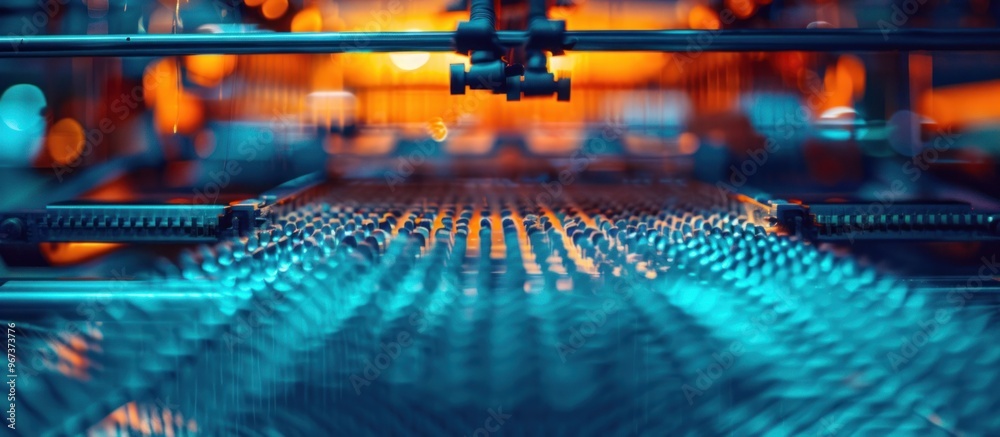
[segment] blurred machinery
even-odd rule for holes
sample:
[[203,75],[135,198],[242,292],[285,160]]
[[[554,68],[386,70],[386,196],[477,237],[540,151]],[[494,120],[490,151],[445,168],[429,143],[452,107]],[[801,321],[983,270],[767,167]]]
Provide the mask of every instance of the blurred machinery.
[[0,9],[0,320],[5,325],[4,430],[14,435],[434,435],[769,435],[997,435],[1000,350],[996,348],[1000,236],[1000,28],[1000,6],[990,0],[951,1],[611,0],[8,0]]

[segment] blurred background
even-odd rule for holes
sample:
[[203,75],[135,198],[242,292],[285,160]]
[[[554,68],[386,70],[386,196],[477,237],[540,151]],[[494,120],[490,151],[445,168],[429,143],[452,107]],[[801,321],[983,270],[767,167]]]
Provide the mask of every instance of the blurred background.
[[[10,192],[3,195],[5,206],[45,200],[33,187],[84,179],[89,170],[102,166],[100,182],[73,185],[105,188],[89,196],[109,200],[129,199],[136,184],[105,185],[110,176],[140,168],[162,188],[196,187],[230,161],[247,161],[223,192],[262,189],[311,171],[382,178],[386,172],[400,173],[398,157],[423,154],[413,173],[455,175],[463,172],[544,175],[594,136],[610,127],[621,132],[602,153],[617,170],[692,175],[707,181],[730,181],[735,168],[770,139],[779,147],[767,158],[773,162],[746,175],[750,184],[768,190],[794,188],[820,192],[859,194],[873,177],[903,180],[908,196],[931,190],[905,172],[907,160],[924,172],[983,193],[996,184],[996,123],[1000,116],[1000,60],[975,52],[810,53],[806,52],[717,53],[701,50],[712,41],[692,38],[690,50],[676,53],[629,53],[573,52],[549,58],[550,71],[573,79],[572,102],[543,98],[511,102],[485,92],[449,95],[447,65],[468,61],[463,55],[444,53],[357,53],[322,55],[204,55],[156,58],[0,59],[4,145],[0,157]],[[200,33],[452,30],[468,15],[457,1],[198,0],[11,0],[1,4],[0,29],[7,36]],[[566,20],[569,30],[626,29],[754,29],[879,28],[888,40],[897,29],[995,27],[1000,7],[989,0],[939,2],[727,0],[723,1],[556,1],[550,18]],[[499,28],[523,29],[527,2],[502,1]],[[939,136],[948,136],[947,146],[931,153],[928,149]],[[475,157],[500,157],[477,167]]]
[[[907,403],[930,383],[959,399],[975,391],[950,379],[978,359],[986,369],[969,387],[993,380],[998,356],[985,338],[1000,325],[992,280],[974,321],[950,324],[957,353],[900,375],[902,391],[854,392],[863,376],[882,377],[884,350],[854,353],[878,340],[891,349],[927,315],[922,296],[947,297],[995,255],[1000,189],[1000,55],[972,51],[715,51],[711,32],[692,36],[686,50],[675,52],[569,52],[546,59],[556,78],[573,78],[570,102],[544,97],[510,101],[484,90],[450,94],[449,64],[469,64],[468,56],[441,52],[20,58],[0,58],[0,241],[0,315],[22,324],[39,347],[36,386],[24,385],[28,419],[58,430],[88,430],[94,435],[198,433],[200,423],[237,427],[286,394],[242,386],[247,374],[294,394],[322,396],[329,410],[284,399],[287,412],[354,426],[355,407],[380,427],[383,400],[406,412],[425,404],[422,392],[391,392],[423,380],[442,399],[491,391],[516,406],[577,407],[575,418],[539,410],[538,422],[550,425],[610,411],[607,398],[629,416],[605,428],[625,435],[631,424],[680,419],[648,407],[684,405],[676,386],[694,374],[721,342],[735,337],[733,320],[774,303],[768,293],[786,286],[803,293],[804,321],[781,319],[763,357],[714,387],[726,402],[708,404],[677,431],[712,422],[719,435],[738,435],[761,422],[776,426],[774,435],[799,435],[845,398],[858,431],[933,429],[943,435],[960,435],[930,407]],[[0,3],[0,35],[15,39],[43,35],[230,34],[332,32],[451,31],[469,18],[467,1],[443,0],[5,0]],[[912,29],[996,29],[1000,15],[998,0],[681,0],[675,1],[553,0],[548,15],[573,30],[872,29],[889,41]],[[530,272],[549,292],[577,296],[606,291],[624,267],[635,268],[654,289],[685,298],[668,302],[651,293],[628,311],[636,341],[615,331],[594,341],[597,353],[563,372],[552,355],[531,365],[551,344],[528,343],[517,329],[543,324],[553,345],[589,307],[536,299],[528,280],[501,282],[509,270],[536,260],[552,264]],[[432,276],[454,295],[427,341],[453,355],[438,374],[454,387],[400,371],[371,398],[339,397],[352,373],[410,308],[428,308],[403,284],[401,270],[415,283]],[[737,199],[826,206],[827,216],[881,216],[886,229],[875,241],[816,243],[761,224],[726,202],[704,206],[720,192],[746,195]],[[101,234],[108,224],[80,219],[94,205],[154,205],[163,209],[120,211],[127,229],[135,216],[229,220],[248,199],[279,210],[248,233],[232,222],[205,225],[216,233],[187,241],[138,241]],[[242,306],[291,289],[329,307],[331,318],[294,307],[263,316],[280,329],[245,342],[266,352],[235,366],[214,335]],[[99,229],[85,237],[24,241],[20,211],[44,211],[59,226]],[[836,366],[850,375],[829,383],[841,397],[813,393],[812,376],[835,374],[828,368],[787,376],[786,362]],[[973,409],[1000,405],[995,395],[979,392],[981,401],[953,407],[971,430],[988,429],[996,420]],[[931,222],[914,243],[885,224],[885,210],[919,205],[896,215]],[[498,29],[521,30],[528,22],[528,1],[498,0]],[[271,189],[301,177],[322,181],[326,195],[273,203],[293,190]],[[527,205],[502,196],[570,191],[585,204]],[[199,383],[230,395],[225,417],[180,384]],[[804,391],[817,399],[814,410],[774,411],[771,395],[798,401]],[[498,371],[518,384],[471,384],[497,362],[530,363]],[[418,413],[400,415],[391,432],[437,424]],[[326,387],[327,368],[309,367],[319,352],[339,365],[340,379]],[[696,292],[723,295],[724,312],[684,300]],[[488,413],[472,403],[461,406],[462,428]],[[414,260],[403,267],[379,260],[390,248]],[[588,248],[590,236],[605,233],[621,247]],[[605,400],[604,373],[611,365],[621,381]],[[679,346],[643,337],[661,328],[678,339]],[[809,341],[813,332],[826,332],[845,349]],[[762,375],[787,386],[739,386]],[[85,416],[71,416],[96,393],[103,396]],[[697,181],[711,189],[677,188],[662,181]],[[303,349],[276,355],[274,337]],[[420,366],[436,367],[435,355],[412,352]],[[373,237],[382,228],[401,240],[392,246]],[[676,353],[677,373],[654,380]],[[501,346],[472,349],[490,332]],[[968,226],[976,212],[982,229],[960,228],[959,211]],[[304,424],[306,419],[261,415],[262,419]],[[353,283],[348,299],[329,284]],[[524,229],[544,227],[544,245]],[[739,410],[741,393],[760,409]],[[216,428],[209,435],[252,434]],[[879,414],[899,401],[898,416]],[[183,409],[199,419],[169,416]],[[311,325],[296,332],[301,317]]]

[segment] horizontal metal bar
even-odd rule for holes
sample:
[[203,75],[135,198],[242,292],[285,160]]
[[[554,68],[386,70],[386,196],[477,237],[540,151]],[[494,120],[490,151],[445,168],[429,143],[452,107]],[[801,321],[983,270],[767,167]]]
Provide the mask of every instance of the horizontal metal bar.
[[345,32],[341,33],[267,33],[106,35],[14,37],[0,37],[0,57],[60,57],[83,56],[162,56],[208,54],[329,53],[361,52],[452,51],[452,32],[384,32],[380,33]]
[[877,29],[770,29],[766,30],[707,30],[607,31],[566,32],[572,44],[569,49],[583,51],[662,51],[666,52],[735,51],[785,51],[789,50],[826,52],[853,51],[927,51],[944,50],[967,51],[1000,51],[1000,29],[912,29],[889,31]]
[[[161,56],[211,54],[390,52],[420,51],[425,52],[448,52],[454,50],[454,32],[342,32],[338,33],[251,33],[229,34],[81,35],[0,37],[0,58],[100,56]],[[909,51],[959,50],[964,51],[1000,51],[1000,29],[915,29],[888,31],[873,29],[773,29],[769,30],[681,30],[571,31],[566,33],[567,49],[578,51],[639,51],[699,53],[705,51]],[[500,44],[506,47],[517,47],[527,43],[527,33],[522,31],[502,31],[497,33]]]

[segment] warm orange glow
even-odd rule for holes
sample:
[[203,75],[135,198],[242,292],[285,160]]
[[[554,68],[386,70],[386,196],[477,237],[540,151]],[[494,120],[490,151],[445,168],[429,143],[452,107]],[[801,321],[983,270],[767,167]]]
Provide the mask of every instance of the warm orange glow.
[[[240,95],[235,105],[215,105],[211,109],[224,112],[224,117],[254,119],[267,122],[272,120],[290,128],[298,125],[294,119],[308,114],[308,94],[313,91],[310,85],[315,80],[316,72],[312,69],[328,61],[328,56],[316,56],[289,54],[287,55],[262,55],[241,57],[234,74],[238,74],[245,83],[250,84]],[[334,84],[339,81],[335,78],[328,83],[321,83],[323,89],[337,88]]]
[[177,91],[175,88],[173,92],[161,94],[154,112],[155,121],[159,132],[164,133],[192,134],[200,128],[204,116],[201,102],[196,96],[185,90]]
[[166,88],[176,88],[178,85],[177,64],[175,58],[164,58],[148,66],[145,71],[143,77],[143,84],[144,100],[148,106],[153,106],[157,102],[157,98],[162,94],[169,96],[169,91],[162,90]]
[[853,108],[845,106],[835,106],[823,112],[822,113],[819,118],[827,120],[852,120],[856,117],[857,113]]
[[188,76],[192,81],[200,85],[207,86],[214,86],[219,84],[223,78],[232,73],[236,67],[237,57],[233,55],[227,55],[210,54],[206,55],[199,55],[187,56],[185,60]]
[[307,8],[296,14],[291,23],[291,32],[320,32],[323,28],[323,22],[321,12],[316,8]]
[[307,103],[306,107],[309,112],[307,119],[317,126],[342,128],[355,123],[357,108],[357,98],[349,92],[343,91],[317,91],[306,96]]
[[279,18],[285,14],[288,8],[288,0],[266,0],[261,7],[261,11],[265,18],[273,20]]
[[441,117],[436,117],[430,121],[428,128],[431,138],[438,142],[442,142],[447,138],[448,134],[448,129],[446,125]]
[[85,381],[90,379],[89,370],[90,366],[90,362],[84,355],[86,348],[79,349],[69,346],[58,340],[52,340],[47,343],[55,354],[57,362],[51,363],[57,371],[66,376]]
[[850,76],[838,74],[835,66],[829,66],[824,75],[824,87],[826,94],[826,98],[825,103],[822,109],[831,107],[846,106],[851,105],[852,101],[852,97],[853,83]]
[[68,339],[69,346],[75,350],[82,352],[88,350],[87,344],[83,337],[79,335],[73,335]]
[[308,86],[310,90],[324,91],[329,90],[340,90],[344,88],[343,73],[343,66],[341,58],[334,56],[320,58],[311,65],[311,80]]
[[81,199],[88,200],[111,202],[124,202],[136,199],[136,194],[128,180],[124,178],[118,178],[109,183],[104,184],[85,193],[80,196]]
[[795,83],[798,79],[801,72],[803,71],[805,63],[805,55],[801,52],[796,52],[783,52],[775,53],[772,58],[772,63],[786,83]]
[[350,140],[350,152],[362,155],[381,155],[389,152],[395,147],[396,141],[395,133],[384,131],[382,132],[374,133],[356,137]]
[[680,134],[678,138],[678,145],[680,153],[689,155],[695,153],[699,147],[700,144],[697,135],[690,132],[685,132]]
[[91,243],[70,242],[66,243],[39,243],[41,252],[49,262],[50,264],[58,266],[78,264],[79,263],[110,252],[120,247],[122,244],[110,243]]
[[81,125],[75,120],[71,118],[65,118],[55,123],[50,129],[46,139],[46,148],[49,154],[56,163],[63,164],[67,164],[72,162],[78,158],[84,147],[85,141],[84,131]]
[[[495,136],[488,130],[479,129],[479,130],[457,132],[449,137],[449,141],[444,145],[445,149],[448,153],[453,153],[479,155],[486,154],[493,146]],[[500,151],[500,162],[505,155],[506,148]],[[515,167],[520,161],[519,156],[513,157]],[[448,135],[447,130],[444,134]],[[504,165],[500,164],[501,168]]]
[[57,372],[67,377],[87,382],[91,377],[89,371],[92,366],[87,354],[89,350],[100,351],[100,345],[90,345],[84,337],[75,332],[63,332],[57,333],[57,336],[45,341],[47,349],[53,353],[42,357],[42,364],[46,368]]
[[827,110],[838,107],[853,107],[854,102],[861,98],[864,94],[865,88],[865,68],[863,62],[854,55],[844,55],[839,57],[836,64],[827,68],[823,80],[826,97],[822,108],[815,108],[821,110]]
[[410,71],[415,70],[427,64],[427,63],[430,58],[430,53],[422,52],[402,52],[398,53],[389,53],[389,56],[393,64],[401,70]]
[[130,426],[134,429],[138,430],[142,429],[142,422],[139,417],[137,405],[133,402],[126,405],[127,410],[128,422]]
[[167,437],[174,437],[176,431],[180,431],[184,434],[198,434],[198,423],[193,419],[185,420],[181,413],[174,413],[170,409],[152,405],[141,405],[134,402],[129,402],[112,412],[93,428],[94,431],[102,431],[107,435],[129,435],[129,430],[144,435],[163,435]]
[[548,59],[549,70],[553,73],[556,79],[563,78],[572,78],[574,66],[580,54],[578,53],[565,53],[565,54],[558,56],[547,55]]
[[528,132],[526,136],[529,150],[535,153],[544,154],[566,154],[570,153],[586,141],[583,132],[579,129],[566,129],[552,130],[539,129]]
[[555,7],[551,9],[550,14],[553,19],[566,20],[567,30],[603,30],[621,28],[623,22],[628,23],[628,28],[639,30],[655,30],[667,28],[675,28],[684,25],[677,22],[673,14],[674,4],[670,2],[614,2],[614,13],[608,13],[606,3],[599,4],[575,1],[573,7]]
[[961,126],[1000,121],[1000,107],[997,103],[1000,99],[1000,80],[940,87],[925,92],[920,96],[918,108],[921,114],[928,116],[939,124],[945,126]]
[[852,95],[854,99],[858,99],[864,96],[866,81],[865,75],[866,71],[863,62],[854,55],[843,55],[838,59],[837,68],[838,77],[842,75],[851,79],[852,89]]
[[[154,107],[158,132],[171,133],[174,126],[195,136],[205,128],[201,120],[210,118],[268,121],[279,115],[305,124],[330,127],[357,124],[375,128],[402,125],[416,136],[425,136],[457,146],[481,132],[519,129],[544,130],[555,124],[574,126],[614,118],[628,106],[629,95],[644,94],[643,89],[674,89],[689,96],[691,112],[698,117],[733,111],[741,90],[753,88],[757,66],[787,53],[706,53],[629,53],[573,52],[549,59],[549,68],[561,77],[572,71],[573,104],[558,102],[553,98],[526,98],[519,102],[507,102],[504,96],[476,90],[455,97],[448,93],[448,64],[467,63],[469,58],[452,53],[419,53],[241,56],[230,76],[248,85],[229,102],[226,92],[217,98],[201,89],[186,92],[178,84],[173,60],[164,60],[154,68],[165,79],[147,104]],[[406,7],[394,12],[375,8],[371,2],[252,0],[245,4],[258,7],[266,18],[290,19],[289,30],[296,32],[327,30],[360,31],[453,30],[456,22],[468,18],[467,13],[442,13],[440,9]],[[754,14],[761,0],[725,0],[725,4],[711,6],[702,0],[695,2],[624,2],[609,13],[604,2],[577,2],[573,8],[556,8],[555,18],[567,18],[569,29],[655,29],[676,28],[719,29],[725,24],[714,8],[729,7],[736,18]],[[392,139],[380,132],[369,138],[327,139],[328,150],[376,154],[392,148]],[[183,72],[196,84],[218,83],[218,55],[204,58],[185,57]],[[792,53],[774,64],[792,88],[804,67],[815,65],[813,54]],[[848,102],[864,87],[847,60],[832,69],[830,89],[850,89]],[[681,154],[695,149],[704,130],[691,128],[692,134],[676,138]],[[198,135],[194,144],[199,157],[210,153],[208,136]],[[579,142],[562,147],[579,147]],[[550,143],[566,140],[554,137]],[[821,78],[817,88],[823,91]]]
[[692,29],[720,29],[720,21],[716,12],[707,6],[701,4],[693,6],[688,15],[688,26]]
[[725,0],[726,8],[730,9],[737,18],[743,19],[749,18],[756,10],[756,6],[752,0]]

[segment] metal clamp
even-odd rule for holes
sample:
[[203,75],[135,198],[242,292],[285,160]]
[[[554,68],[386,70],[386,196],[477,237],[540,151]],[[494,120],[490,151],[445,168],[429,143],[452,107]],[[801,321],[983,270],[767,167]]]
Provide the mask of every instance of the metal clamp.
[[525,47],[529,54],[527,69],[522,78],[513,77],[507,79],[507,97],[508,101],[520,100],[521,95],[528,97],[556,95],[558,101],[570,101],[571,82],[570,78],[562,78],[556,79],[554,74],[549,71],[545,52],[549,52],[556,56],[564,54],[566,26],[565,21],[557,20],[550,20],[540,16],[531,20],[528,27],[528,38]]
[[566,27],[566,23],[562,20],[535,19],[531,21],[528,27],[528,39],[525,47],[529,50],[538,50],[551,52],[554,56],[564,55],[564,49],[569,45],[565,42]]

